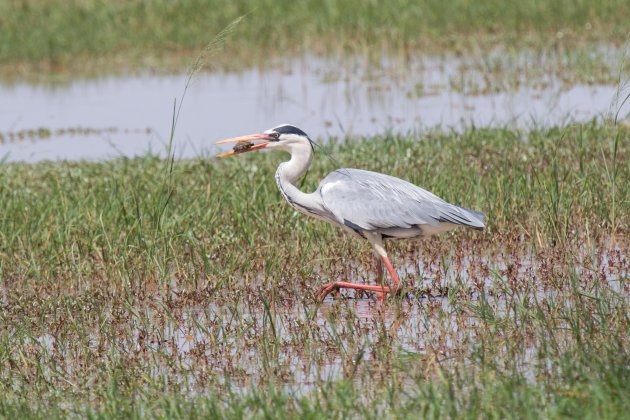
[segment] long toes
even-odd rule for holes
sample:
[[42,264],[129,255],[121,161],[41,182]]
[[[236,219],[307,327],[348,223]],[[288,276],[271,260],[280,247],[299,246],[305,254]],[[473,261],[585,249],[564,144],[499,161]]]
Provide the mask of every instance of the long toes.
[[317,300],[322,301],[323,301],[328,293],[324,290],[321,290],[321,289],[317,292],[316,296]]
[[321,301],[325,299],[326,295],[330,292],[327,289],[328,284],[326,284],[319,288],[316,294],[317,299]]
[[317,294],[317,298],[318,300],[323,302],[327,296],[331,291],[329,290],[322,290]]
[[317,296],[319,300],[323,301],[326,297],[329,294],[334,291],[337,287],[334,283],[327,283],[321,287],[317,293]]

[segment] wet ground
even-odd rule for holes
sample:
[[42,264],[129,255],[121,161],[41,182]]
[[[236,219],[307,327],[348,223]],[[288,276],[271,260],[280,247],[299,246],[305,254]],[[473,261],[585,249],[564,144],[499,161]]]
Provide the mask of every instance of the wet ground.
[[[54,360],[68,372],[95,360],[103,363],[113,354],[129,365],[151,367],[145,374],[152,378],[168,377],[192,394],[203,393],[208,382],[228,384],[234,390],[264,384],[272,376],[289,388],[305,392],[321,381],[344,377],[361,381],[362,377],[389,371],[387,364],[406,357],[447,363],[471,352],[478,332],[487,328],[488,316],[495,322],[517,313],[523,305],[536,307],[557,324],[556,340],[571,334],[562,317],[563,311],[570,311],[581,295],[591,300],[590,294],[624,300],[630,296],[630,262],[622,249],[628,245],[602,241],[582,246],[578,253],[561,247],[544,251],[511,249],[464,253],[473,243],[462,243],[446,263],[431,252],[423,256],[414,251],[396,263],[407,290],[403,297],[381,303],[369,297],[353,298],[352,292],[330,297],[320,304],[310,300],[275,299],[254,286],[255,292],[237,293],[224,289],[211,295],[184,289],[175,280],[167,287],[133,299],[133,312],[108,302],[100,307],[100,316],[77,342],[64,326],[38,337],[40,358]],[[520,352],[519,366],[526,371],[546,362],[538,355],[539,337],[533,334],[525,340],[527,348]],[[366,280],[367,267],[357,263],[348,275],[351,280]],[[89,355],[77,350],[87,342],[91,351]],[[578,278],[580,283],[578,294],[571,282]],[[525,327],[513,332],[527,335]],[[380,351],[396,354],[392,359]]]
[[[523,127],[558,124],[608,117],[619,103],[618,87],[602,85],[569,85],[549,77],[534,82],[525,80],[513,88],[488,85],[484,73],[466,68],[461,59],[426,59],[418,63],[389,64],[376,71],[365,65],[340,67],[335,62],[316,59],[302,60],[284,64],[265,71],[251,70],[237,74],[203,73],[195,75],[185,97],[174,138],[177,157],[193,157],[217,152],[212,143],[219,139],[262,130],[286,121],[297,125],[316,138],[352,135],[373,135],[390,131],[406,133],[413,130],[437,127],[456,129],[468,126],[497,126],[510,124]],[[0,86],[0,160],[33,162],[50,159],[104,159],[142,154],[150,150],[162,154],[167,150],[173,115],[174,100],[182,97],[187,76],[157,76],[148,75],[76,81],[61,85],[33,85],[22,83]],[[630,111],[627,103],[622,113]]]

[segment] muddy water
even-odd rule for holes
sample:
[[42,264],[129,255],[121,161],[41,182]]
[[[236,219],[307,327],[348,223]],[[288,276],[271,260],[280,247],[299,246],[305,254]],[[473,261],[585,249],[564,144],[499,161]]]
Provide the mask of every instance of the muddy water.
[[[561,124],[571,121],[582,121],[606,115],[615,101],[616,87],[576,85],[569,87],[550,79],[536,87],[479,94],[485,90],[462,88],[461,79],[476,85],[487,76],[460,70],[462,63],[454,59],[449,60],[425,59],[421,65],[392,64],[386,70],[374,72],[367,65],[339,68],[335,62],[314,59],[286,63],[267,71],[251,70],[237,74],[202,73],[195,76],[185,96],[174,138],[177,157],[183,158],[215,153],[213,141],[227,137],[262,130],[280,123],[289,122],[299,126],[316,138],[352,135],[372,135],[389,131],[405,133],[414,130],[439,126],[458,129],[470,125],[481,126],[515,124],[519,126]],[[51,159],[102,159],[143,154],[149,151],[164,153],[168,145],[175,98],[181,98],[186,82],[186,76],[166,76],[145,75],[75,81],[63,86],[45,86],[24,84],[0,85],[0,159],[30,162]]]
[[[453,257],[451,265],[413,255],[398,259],[397,265],[410,293],[400,300],[381,303],[369,298],[353,299],[329,298],[321,304],[289,297],[275,302],[258,287],[255,293],[239,293],[237,300],[223,298],[228,291],[219,291],[210,297],[184,298],[187,294],[174,279],[167,291],[134,303],[133,314],[128,314],[107,304],[101,306],[106,322],[86,331],[94,352],[89,355],[90,363],[105,363],[113,354],[126,360],[130,365],[142,367],[151,378],[167,377],[181,384],[189,393],[204,393],[208,383],[229,383],[233,390],[263,384],[272,376],[284,385],[305,392],[320,381],[339,378],[369,381],[372,373],[391,369],[386,365],[408,357],[422,361],[433,357],[443,363],[470,355],[478,334],[484,329],[482,311],[490,311],[505,322],[526,302],[539,304],[541,312],[557,321],[556,339],[561,343],[571,328],[562,324],[565,310],[575,304],[575,298],[585,293],[611,302],[630,299],[630,261],[623,251],[627,246],[604,241],[591,247],[582,247],[575,253],[558,250],[520,252],[505,249],[466,258]],[[73,359],[66,354],[81,354],[80,345],[67,334],[46,332],[37,339],[50,358],[61,353],[65,371],[72,373],[84,356]],[[526,347],[519,354],[519,364],[525,372],[542,363],[536,350],[544,336],[533,334],[525,340]],[[420,291],[435,288],[435,281],[449,287],[463,286],[464,293],[451,293],[443,297],[430,297]],[[571,293],[571,272],[580,278],[579,293]]]

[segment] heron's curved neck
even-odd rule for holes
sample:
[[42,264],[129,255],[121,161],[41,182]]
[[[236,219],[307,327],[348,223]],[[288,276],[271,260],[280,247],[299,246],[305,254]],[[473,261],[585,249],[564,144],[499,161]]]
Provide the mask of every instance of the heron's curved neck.
[[312,160],[312,150],[310,145],[293,147],[291,152],[291,160],[281,163],[276,172],[276,179],[279,189],[286,200],[293,206],[300,210],[306,210],[311,209],[317,204],[312,194],[308,194],[301,191],[296,187],[296,182],[307,172]]
[[292,148],[291,152],[291,160],[284,162],[277,168],[277,175],[285,182],[294,185],[306,172],[310,166],[312,159],[312,150],[310,146],[304,146],[300,145]]

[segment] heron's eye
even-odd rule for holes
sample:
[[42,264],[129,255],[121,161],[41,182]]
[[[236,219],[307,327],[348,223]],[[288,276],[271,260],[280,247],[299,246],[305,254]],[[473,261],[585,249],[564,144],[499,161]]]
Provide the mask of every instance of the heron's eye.
[[276,132],[273,132],[269,135],[272,137],[277,140],[279,139],[280,133]]

